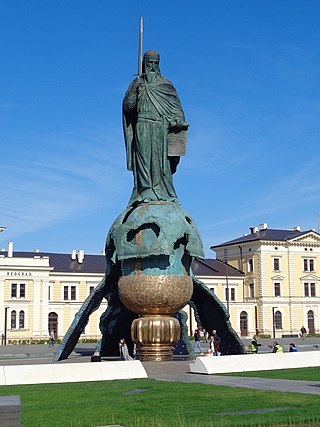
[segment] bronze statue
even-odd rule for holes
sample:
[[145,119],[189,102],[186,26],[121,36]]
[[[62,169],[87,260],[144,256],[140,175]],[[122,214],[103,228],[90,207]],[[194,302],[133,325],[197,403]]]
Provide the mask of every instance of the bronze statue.
[[145,53],[137,78],[130,85],[123,100],[123,119],[128,169],[133,171],[134,187],[128,207],[121,213],[110,228],[106,243],[106,276],[88,297],[75,317],[56,354],[55,361],[67,358],[75,346],[91,315],[99,306],[103,298],[108,299],[108,308],[100,319],[101,341],[97,344],[96,353],[102,356],[116,356],[119,351],[119,340],[124,337],[131,354],[134,341],[137,346],[137,353],[141,360],[170,360],[175,346],[178,353],[183,346],[192,356],[192,350],[186,324],[186,315],[182,308],[188,303],[193,307],[197,321],[207,330],[218,329],[222,342],[221,347],[224,354],[244,353],[244,346],[230,324],[229,315],[221,301],[192,273],[192,263],[195,257],[204,257],[200,234],[196,225],[188,213],[179,205],[172,178],[181,156],[185,154],[186,138],[188,126],[176,91],[171,82],[160,74],[159,54],[153,50]]
[[[128,206],[143,202],[158,201],[166,201],[177,202],[177,196],[173,185],[172,174],[174,174],[181,155],[185,152],[185,136],[188,126],[185,122],[185,118],[178,95],[172,83],[161,75],[159,66],[160,58],[159,53],[153,50],[149,50],[144,54],[142,66],[142,73],[130,84],[123,101],[123,125],[125,138],[127,159],[127,168],[133,172],[135,186]],[[177,138],[178,133],[181,137]]]

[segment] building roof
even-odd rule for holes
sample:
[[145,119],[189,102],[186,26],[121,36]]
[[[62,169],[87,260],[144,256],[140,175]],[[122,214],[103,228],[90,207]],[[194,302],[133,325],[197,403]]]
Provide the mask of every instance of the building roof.
[[235,276],[240,277],[244,276],[244,273],[228,264],[216,259],[208,258],[205,259],[195,258],[192,265],[192,269],[193,273],[197,276],[217,276],[221,277],[222,276],[226,276],[226,272],[230,276]]
[[[79,273],[102,274],[106,271],[106,261],[104,255],[85,255],[82,263],[79,263],[77,259],[75,260],[71,259],[71,254],[52,253],[42,252],[17,252],[13,252],[13,257],[30,258],[37,256],[42,257],[49,257],[49,263],[50,267],[53,267],[53,272],[70,273]],[[0,254],[7,256],[7,252],[0,252]]]
[[[106,258],[102,255],[93,255],[85,254],[82,264],[71,258],[71,254],[67,254],[43,252],[14,252],[13,254],[13,258],[25,258],[44,257],[48,257],[50,267],[53,268],[53,272],[61,273],[104,274],[106,269]],[[193,273],[198,276],[210,276],[208,277],[217,276],[226,276],[226,264],[221,261],[214,259],[205,259],[195,258],[192,267]],[[244,273],[229,265],[227,265],[228,276],[237,276],[242,277]],[[7,256],[7,252],[3,250],[0,254]]]
[[265,241],[286,241],[298,237],[302,236],[311,232],[318,234],[313,230],[302,231],[298,230],[285,230],[271,229],[267,228],[265,229],[256,231],[238,238],[219,244],[220,245],[211,246],[211,250],[217,248],[224,246],[229,246],[249,242],[262,240]]

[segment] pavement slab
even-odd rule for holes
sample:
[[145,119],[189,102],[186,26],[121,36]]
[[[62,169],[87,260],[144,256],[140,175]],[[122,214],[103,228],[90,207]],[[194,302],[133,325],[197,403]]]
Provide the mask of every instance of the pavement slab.
[[210,385],[220,385],[224,386],[245,388],[261,390],[271,390],[285,392],[293,392],[320,395],[320,382],[314,381],[306,381],[275,379],[248,377],[227,376],[219,375],[212,375],[194,374],[189,371],[189,361],[181,361],[177,362],[173,361],[156,363],[150,362],[142,362],[149,378],[158,380],[188,383],[198,383]]

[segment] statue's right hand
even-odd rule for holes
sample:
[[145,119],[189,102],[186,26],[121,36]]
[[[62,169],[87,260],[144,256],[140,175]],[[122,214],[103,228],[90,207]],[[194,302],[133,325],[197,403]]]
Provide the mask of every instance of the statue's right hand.
[[137,91],[138,91],[138,89],[142,81],[142,79],[140,76],[136,78],[132,83],[132,90]]

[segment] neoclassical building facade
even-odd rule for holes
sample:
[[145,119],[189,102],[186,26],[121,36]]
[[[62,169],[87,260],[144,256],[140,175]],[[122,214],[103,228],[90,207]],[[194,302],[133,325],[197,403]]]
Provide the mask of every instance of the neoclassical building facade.
[[[262,224],[258,227],[252,227],[250,233],[210,248],[216,252],[216,259],[195,259],[192,266],[194,274],[207,285],[225,305],[229,312],[232,326],[241,337],[249,337],[256,333],[279,337],[298,334],[303,324],[311,334],[320,332],[320,234],[312,230],[302,231],[297,227],[292,230],[282,230],[268,229],[267,224]],[[85,254],[83,250],[74,250],[70,253],[26,252],[17,252],[13,250],[13,244],[9,243],[7,250],[0,251],[0,335],[10,341],[47,339],[49,330],[53,329],[57,338],[62,338],[66,332],[85,299],[104,276],[106,264],[104,255],[95,255]],[[100,339],[99,321],[101,314],[108,308],[105,299],[98,310],[92,314],[81,338]],[[191,335],[197,326],[193,310],[187,305],[185,309],[188,315],[188,327]]]
[[[70,325],[84,300],[104,276],[106,264],[104,255],[86,255],[83,250],[73,251],[69,254],[50,253],[37,251],[31,252],[14,252],[12,243],[8,243],[8,250],[0,252],[0,307],[3,314],[0,319],[0,334],[9,341],[48,339],[48,332],[53,329],[57,338],[62,338]],[[226,270],[228,274],[232,301],[235,302],[235,295],[231,289],[241,290],[243,286],[243,273],[234,268],[216,260],[200,260],[196,259],[193,265],[194,273],[210,287],[222,299]],[[99,309],[91,315],[90,320],[81,338],[100,339],[99,321],[101,314],[107,309],[107,302],[104,300]],[[191,309],[187,306],[185,310],[189,316],[188,325],[191,332],[197,326]]]
[[[229,264],[245,273],[243,299],[244,303],[251,303],[251,311],[243,310],[242,317],[242,327],[240,324],[240,334],[245,322],[250,332],[256,331],[276,338],[299,334],[301,326],[305,326],[309,334],[320,333],[320,234],[313,230],[301,231],[299,226],[291,230],[271,229],[264,223],[257,227],[250,228],[250,233],[229,241],[211,247],[216,253],[217,260],[227,260]],[[231,311],[231,319],[234,325],[236,321]]]

